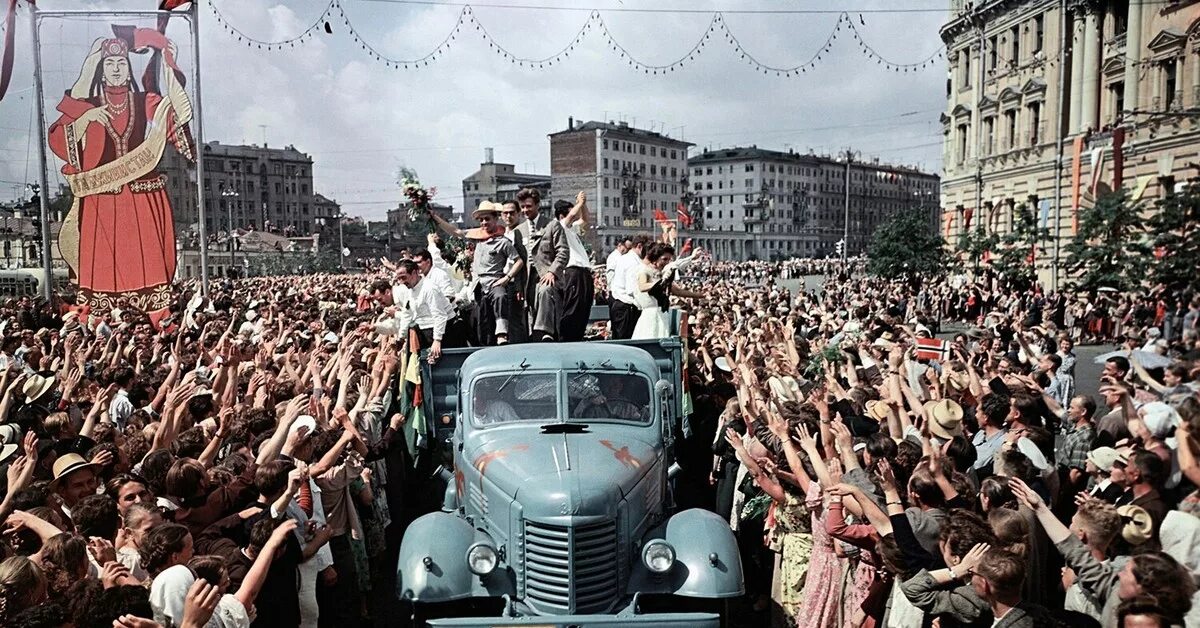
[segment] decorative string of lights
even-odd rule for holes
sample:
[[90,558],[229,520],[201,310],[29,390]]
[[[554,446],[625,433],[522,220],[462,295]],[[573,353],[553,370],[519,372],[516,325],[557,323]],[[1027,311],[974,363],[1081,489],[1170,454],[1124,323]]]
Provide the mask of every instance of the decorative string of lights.
[[301,33],[293,37],[276,41],[267,41],[250,36],[229,22],[213,2],[207,3],[224,30],[249,47],[268,50],[292,48],[313,38],[315,33],[323,28],[325,34],[335,34],[330,22],[338,17],[353,40],[368,56],[394,69],[413,69],[428,66],[446,53],[466,25],[472,25],[492,50],[512,64],[533,69],[541,69],[562,62],[596,29],[604,38],[608,47],[630,66],[647,74],[664,74],[674,71],[695,60],[718,30],[745,62],[764,75],[797,76],[814,68],[831,50],[843,26],[847,26],[863,54],[877,63],[897,72],[912,72],[936,66],[935,60],[945,56],[944,45],[924,60],[913,63],[897,63],[884,58],[867,43],[846,12],[841,13],[824,42],[806,62],[788,67],[770,65],[761,61],[745,48],[726,22],[722,12],[714,12],[706,29],[687,52],[673,61],[663,64],[648,63],[635,57],[610,31],[599,10],[593,10],[569,42],[555,53],[540,59],[516,55],[500,44],[478,19],[470,5],[463,5],[452,29],[433,50],[419,57],[408,59],[395,58],[382,53],[357,31],[343,8],[341,0],[331,0],[319,17]]
[[757,71],[767,75],[773,72],[778,76],[795,76],[814,68],[817,62],[821,60],[823,55],[831,50],[833,42],[837,37],[843,22],[848,20],[847,14],[843,13],[839,16],[832,31],[823,44],[806,63],[790,67],[777,67],[768,65],[761,62],[744,48],[718,12],[717,18],[720,26],[725,33],[726,39],[740,55],[742,60],[753,66]]
[[848,16],[844,16],[850,31],[863,53],[869,58],[876,60],[877,64],[897,72],[906,73],[910,71],[915,72],[933,66],[938,58],[942,57],[945,50],[944,44],[923,60],[915,63],[896,63],[885,58],[876,51],[864,40],[853,21]]
[[333,0],[338,12],[355,43],[374,59],[384,63],[389,67],[399,69],[408,69],[412,67],[427,67],[431,61],[436,61],[450,46],[450,42],[455,40],[470,13],[470,6],[465,6],[460,11],[455,25],[442,41],[430,52],[421,57],[410,59],[401,59],[393,58],[381,53],[364,39],[355,29],[353,25],[337,0]]
[[593,11],[570,42],[556,53],[539,59],[518,56],[511,53],[499,43],[475,17],[473,12],[468,5],[464,10],[470,22],[474,24],[476,31],[480,32],[483,39],[488,42],[489,48],[495,51],[507,60],[521,67],[525,66],[543,68],[548,65],[552,65],[570,56],[576,46],[580,45],[590,30],[593,21],[599,21],[603,24],[598,12]]
[[720,13],[714,13],[705,32],[697,41],[689,51],[671,63],[663,65],[648,64],[637,60],[630,52],[615,39],[600,15],[596,12],[595,17],[609,47],[632,67],[639,69],[648,74],[665,74],[683,66],[687,61],[693,61],[704,47],[721,21]]
[[220,11],[214,2],[207,3],[217,20],[227,32],[236,37],[239,42],[245,43],[249,46],[268,50],[281,49],[285,46],[293,49],[297,43],[302,43],[313,36],[324,23],[326,33],[331,33],[332,31],[327,20],[331,18],[335,7],[340,8],[339,0],[331,0],[325,9],[316,20],[301,33],[294,37],[278,41],[263,41],[250,36],[231,24]]

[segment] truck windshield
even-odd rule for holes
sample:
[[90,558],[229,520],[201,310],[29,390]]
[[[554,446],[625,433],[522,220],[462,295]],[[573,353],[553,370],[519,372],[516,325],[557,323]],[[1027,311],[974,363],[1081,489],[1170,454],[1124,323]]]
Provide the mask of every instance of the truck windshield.
[[648,380],[641,375],[625,373],[605,373],[571,372],[568,376],[568,416],[573,419],[602,419],[644,422],[650,417],[650,386]]
[[483,426],[520,421],[556,421],[558,417],[558,381],[556,373],[515,373],[511,374],[484,377],[476,380],[473,387],[472,412],[475,424]]

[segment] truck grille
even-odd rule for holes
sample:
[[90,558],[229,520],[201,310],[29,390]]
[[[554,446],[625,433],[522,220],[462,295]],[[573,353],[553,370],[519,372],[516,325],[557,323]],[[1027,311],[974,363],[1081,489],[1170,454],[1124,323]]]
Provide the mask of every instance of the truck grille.
[[525,581],[527,603],[539,612],[590,613],[608,611],[619,594],[615,521],[573,528],[525,521]]

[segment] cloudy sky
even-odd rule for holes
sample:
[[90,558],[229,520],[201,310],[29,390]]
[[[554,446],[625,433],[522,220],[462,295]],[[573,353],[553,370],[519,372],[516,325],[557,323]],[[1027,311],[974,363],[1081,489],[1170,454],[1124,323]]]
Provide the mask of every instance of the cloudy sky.
[[[394,174],[401,165],[417,170],[424,184],[440,188],[438,200],[461,208],[460,181],[478,168],[486,147],[494,147],[496,161],[516,164],[518,170],[549,174],[548,134],[566,128],[568,118],[622,120],[694,142],[698,149],[746,145],[830,154],[850,147],[867,157],[939,171],[941,164],[939,112],[944,108],[945,61],[941,57],[923,71],[896,73],[864,55],[845,26],[813,69],[792,78],[757,72],[717,30],[686,66],[663,75],[645,74],[612,50],[596,20],[566,60],[533,70],[505,59],[468,20],[441,55],[420,69],[392,69],[363,50],[335,8],[327,31],[320,19],[330,0],[202,0],[200,14],[204,139],[232,143],[291,144],[314,157],[316,190],[339,201],[347,213],[378,219],[399,200]],[[484,0],[471,11],[498,44],[517,58],[545,58],[568,46],[596,8],[612,37],[638,61],[663,66],[687,55],[722,8],[724,23],[750,54],[768,66],[790,67],[805,63],[821,49],[844,9],[862,36],[883,58],[898,63],[921,62],[939,49],[938,29],[946,18],[947,0]],[[460,19],[462,4],[384,0],[339,0],[356,33],[380,54],[399,60],[419,58],[436,49]],[[37,160],[31,42],[25,13],[18,19],[16,68],[10,94],[0,105],[0,202],[24,195],[20,182],[37,180]],[[48,120],[53,122],[58,96],[74,82],[92,40],[109,33],[108,23],[151,23],[128,18],[44,19],[42,49]],[[156,0],[40,0],[41,9],[151,9]],[[225,30],[210,8],[210,2],[237,30],[265,42],[291,39],[318,22],[313,37],[281,50],[261,50]],[[179,45],[186,72],[193,70],[185,23],[179,19],[167,32]],[[50,154],[52,187],[62,164]]]

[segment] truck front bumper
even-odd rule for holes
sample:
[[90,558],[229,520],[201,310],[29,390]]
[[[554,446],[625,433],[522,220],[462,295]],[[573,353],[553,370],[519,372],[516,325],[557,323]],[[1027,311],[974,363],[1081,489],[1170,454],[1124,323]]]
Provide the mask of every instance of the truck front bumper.
[[489,628],[512,627],[535,628],[637,628],[651,626],[658,628],[721,628],[719,615],[707,613],[673,613],[627,614],[623,613],[615,615],[577,615],[555,616],[535,616],[511,618],[459,618],[430,620],[428,625],[438,627],[471,628]]

